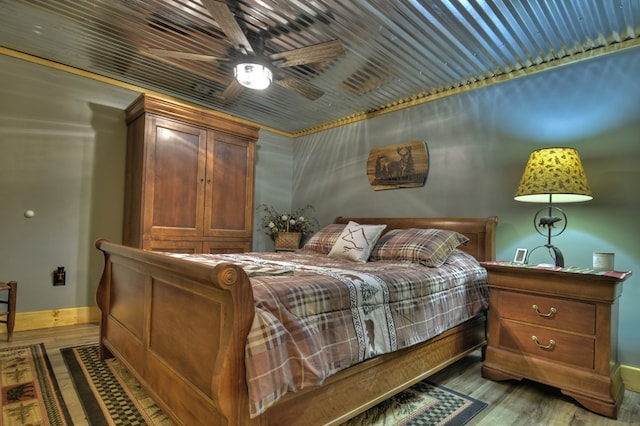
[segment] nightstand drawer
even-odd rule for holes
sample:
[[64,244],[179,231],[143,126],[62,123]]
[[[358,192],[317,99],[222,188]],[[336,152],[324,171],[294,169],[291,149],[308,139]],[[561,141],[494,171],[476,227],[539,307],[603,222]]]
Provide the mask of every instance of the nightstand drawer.
[[580,302],[563,299],[505,291],[501,291],[499,307],[500,318],[511,319],[573,332],[594,335],[595,331],[596,312],[594,304]]
[[590,369],[594,368],[595,338],[567,333],[558,330],[539,327],[507,320],[504,320],[500,327],[499,346],[527,354]]

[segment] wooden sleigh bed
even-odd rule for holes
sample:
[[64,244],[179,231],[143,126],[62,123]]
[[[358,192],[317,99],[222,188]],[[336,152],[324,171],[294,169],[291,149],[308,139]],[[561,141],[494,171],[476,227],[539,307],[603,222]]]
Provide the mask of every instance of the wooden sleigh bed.
[[[175,424],[190,425],[208,424],[223,425],[296,425],[339,424],[486,345],[486,317],[483,313],[425,342],[367,360],[327,378],[322,385],[287,394],[258,417],[250,418],[248,407],[249,401],[245,371],[245,345],[254,315],[254,297],[249,277],[239,266],[228,263],[211,266],[98,240],[95,245],[104,253],[105,265],[97,293],[97,303],[102,312],[100,346],[102,358],[116,357],[141,384]],[[350,218],[338,217],[334,223],[387,224],[387,229],[434,228],[457,231],[469,238],[469,244],[459,247],[479,260],[495,260],[495,231],[498,218]]]

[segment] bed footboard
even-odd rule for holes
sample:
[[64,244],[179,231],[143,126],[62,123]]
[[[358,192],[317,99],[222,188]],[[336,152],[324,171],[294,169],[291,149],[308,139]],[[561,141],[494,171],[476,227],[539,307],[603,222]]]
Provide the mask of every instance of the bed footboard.
[[245,341],[254,315],[253,296],[249,280],[242,269],[233,265],[205,266],[99,240],[95,246],[104,253],[105,266],[97,294],[97,303],[101,311],[100,349],[103,357],[115,356],[141,384],[164,411],[179,424],[195,425],[205,419],[212,424],[248,424],[248,400],[245,377],[244,356]]

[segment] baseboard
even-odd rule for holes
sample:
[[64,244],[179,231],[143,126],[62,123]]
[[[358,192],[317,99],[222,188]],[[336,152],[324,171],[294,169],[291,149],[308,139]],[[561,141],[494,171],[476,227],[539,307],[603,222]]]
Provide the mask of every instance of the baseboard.
[[640,393],[640,368],[630,366],[622,365],[620,369],[622,379],[626,390]]
[[[14,332],[73,325],[91,323],[100,323],[100,310],[95,306],[89,307],[83,307],[62,309],[30,312],[17,312],[15,322]],[[0,326],[1,332],[6,333],[6,329]]]

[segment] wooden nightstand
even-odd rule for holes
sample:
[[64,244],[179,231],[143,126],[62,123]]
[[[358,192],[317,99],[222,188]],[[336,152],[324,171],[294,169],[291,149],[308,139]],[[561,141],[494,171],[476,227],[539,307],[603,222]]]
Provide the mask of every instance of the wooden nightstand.
[[532,267],[504,262],[481,262],[488,271],[490,295],[488,344],[482,370],[483,377],[493,380],[521,379],[525,378],[560,388],[563,394],[570,396],[592,411],[615,419],[624,394],[624,388],[620,375],[617,359],[618,313],[618,299],[622,292],[622,283],[632,272],[605,272],[574,268],[550,268]]

